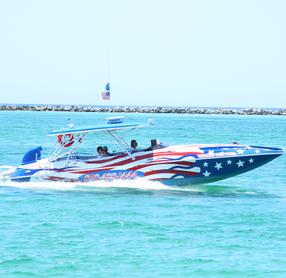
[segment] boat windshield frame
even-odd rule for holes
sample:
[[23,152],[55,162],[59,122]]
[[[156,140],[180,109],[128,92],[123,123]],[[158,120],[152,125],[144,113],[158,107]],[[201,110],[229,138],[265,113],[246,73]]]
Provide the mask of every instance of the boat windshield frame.
[[[58,132],[54,132],[48,135],[50,136],[55,135],[73,134],[73,144],[67,149],[64,145],[57,142],[54,151],[51,152],[49,156],[49,162],[52,162],[61,158],[67,156],[66,161],[66,165],[71,161],[73,157],[77,157],[77,151],[80,145],[83,143],[84,139],[88,133],[94,133],[94,131],[85,131],[83,130],[79,132],[69,132],[65,131],[62,133]],[[127,129],[129,131],[139,128],[144,127],[137,125],[133,125],[123,128],[106,129],[96,130],[98,132],[103,132],[109,136],[119,147],[122,152],[127,154],[132,160],[136,160],[132,153],[132,151],[127,143],[122,136],[117,133],[117,130]]]

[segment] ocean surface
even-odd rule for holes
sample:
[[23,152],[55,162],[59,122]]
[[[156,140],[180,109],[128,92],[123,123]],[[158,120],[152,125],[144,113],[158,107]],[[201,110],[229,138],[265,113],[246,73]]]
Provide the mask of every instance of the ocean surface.
[[[236,177],[208,185],[190,186],[184,188],[168,187],[154,182],[130,181],[104,182],[83,186],[79,184],[54,182],[48,183],[24,183],[18,184],[0,180],[0,277],[267,277],[286,277],[286,154],[259,168]],[[159,138],[162,142],[172,144],[205,143],[227,143],[235,141],[247,144],[270,146],[286,148],[286,117],[278,116],[268,116],[144,114],[125,114],[126,119],[145,123],[150,118],[154,118],[155,126],[125,134],[126,140],[137,139],[140,146],[148,146],[150,139]],[[21,161],[22,157],[28,149],[42,145],[44,149],[43,157],[48,155],[55,145],[55,138],[46,136],[48,132],[71,123],[78,125],[92,125],[109,116],[115,116],[106,113],[24,112],[0,111],[0,165],[17,166]],[[108,145],[111,150],[114,146],[101,136],[91,135],[84,151],[93,152],[99,144]]]

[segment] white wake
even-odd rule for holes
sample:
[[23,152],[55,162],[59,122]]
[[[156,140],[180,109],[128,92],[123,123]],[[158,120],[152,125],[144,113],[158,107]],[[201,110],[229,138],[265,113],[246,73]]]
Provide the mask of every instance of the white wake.
[[[0,187],[10,187],[27,189],[44,190],[48,190],[71,191],[71,190],[78,191],[84,190],[85,191],[90,191],[98,189],[109,189],[116,188],[140,190],[148,190],[152,191],[157,190],[180,191],[189,191],[190,189],[174,186],[168,186],[161,183],[157,181],[149,181],[145,179],[127,180],[99,181],[85,182],[74,182],[52,181],[43,181],[21,182],[14,182],[10,180],[11,175],[17,167],[13,166],[4,165],[0,165]],[[194,188],[190,191],[198,191],[198,190]]]
[[77,190],[92,190],[98,188],[105,189],[119,188],[145,190],[172,190],[181,191],[185,189],[174,186],[169,186],[161,184],[160,182],[143,180],[138,179],[136,180],[126,180],[102,181],[97,181],[84,183],[82,182],[61,182],[57,181],[37,182],[13,182],[9,180],[4,178],[4,179],[0,177],[0,187],[11,187],[27,189],[44,190],[58,190],[62,191]]

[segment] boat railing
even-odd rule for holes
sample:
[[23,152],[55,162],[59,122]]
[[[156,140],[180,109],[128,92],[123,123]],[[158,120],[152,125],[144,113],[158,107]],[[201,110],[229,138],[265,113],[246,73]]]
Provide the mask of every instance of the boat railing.
[[119,135],[116,132],[107,130],[105,132],[115,140],[115,141],[123,152],[124,153],[125,153],[133,160],[135,160],[135,158],[130,150],[128,143]]

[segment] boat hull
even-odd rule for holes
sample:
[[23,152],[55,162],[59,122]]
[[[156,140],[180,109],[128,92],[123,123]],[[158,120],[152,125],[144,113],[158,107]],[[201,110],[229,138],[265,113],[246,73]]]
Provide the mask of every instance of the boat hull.
[[158,181],[164,184],[172,186],[182,186],[194,184],[202,184],[214,182],[235,176],[254,169],[263,165],[269,162],[282,154],[283,150],[278,148],[260,147],[233,144],[231,145],[199,145],[173,146],[153,151],[143,152],[145,151],[136,152],[130,157],[126,154],[119,154],[103,158],[89,157],[89,158],[77,156],[69,160],[59,159],[54,161],[46,160],[42,160],[26,165],[21,166],[11,175],[11,180],[16,182],[45,181],[92,182],[102,181],[144,179],[145,180]]

